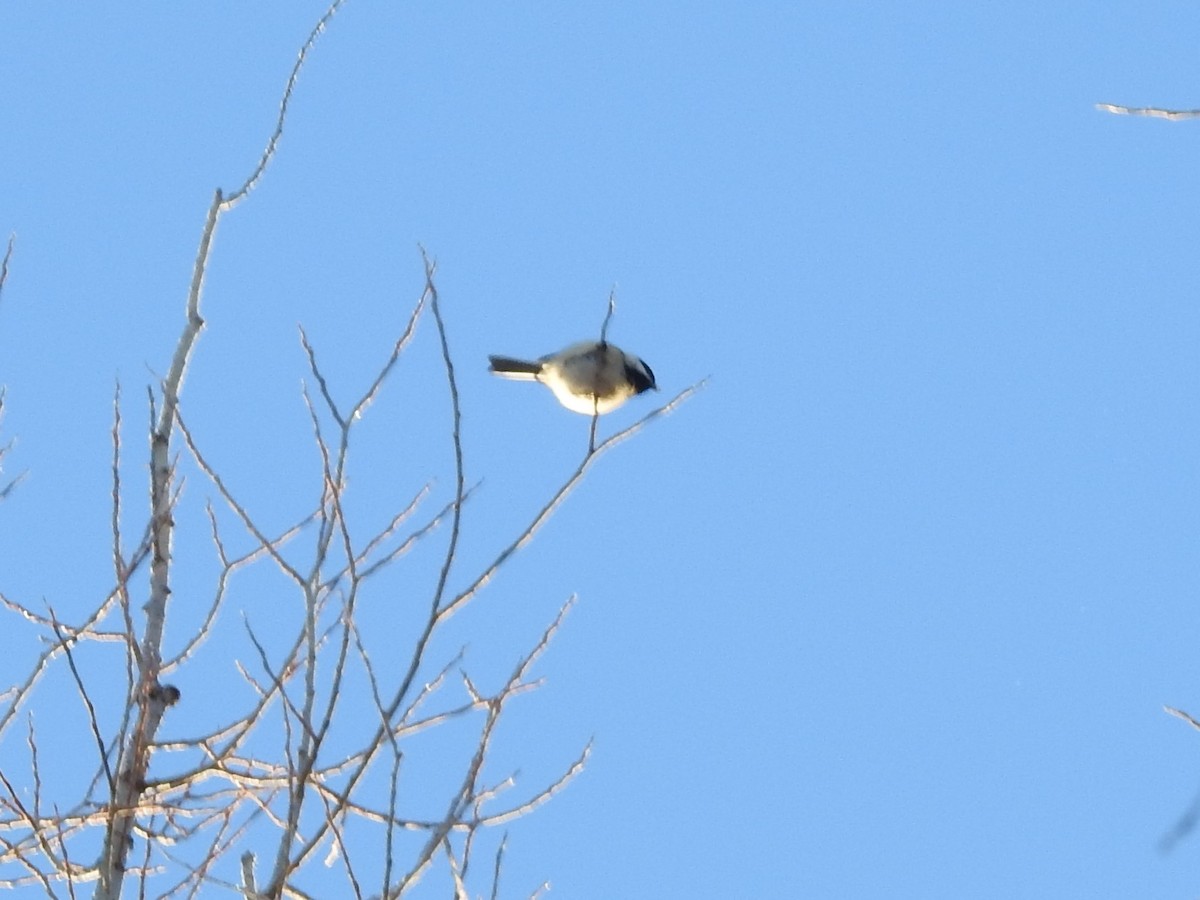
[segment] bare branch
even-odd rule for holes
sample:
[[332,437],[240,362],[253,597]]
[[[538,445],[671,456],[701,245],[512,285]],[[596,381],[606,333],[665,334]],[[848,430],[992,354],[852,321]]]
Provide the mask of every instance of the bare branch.
[[254,563],[270,554],[272,549],[278,551],[314,520],[318,513],[314,511],[298,522],[294,523],[264,545],[260,544],[242,555],[233,559],[227,559],[215,517],[210,505],[207,510],[210,521],[210,531],[222,565],[212,599],[204,618],[178,652],[172,657],[163,661],[160,672],[164,674],[172,671],[193,655],[209,638],[225,599],[229,581],[237,571]]
[[[10,480],[7,484],[0,485],[0,501],[6,499],[19,484],[23,481],[26,476],[27,472],[23,472]],[[5,456],[12,447],[12,442],[10,441],[0,446],[0,462],[2,462]],[[6,392],[4,387],[0,385],[0,417],[3,414]]]
[[258,896],[255,886],[254,866],[255,858],[254,854],[249,851],[245,851],[240,858],[242,878],[242,889],[244,897],[248,900],[254,900]]
[[[52,661],[60,655],[62,647],[55,642],[40,654],[25,681],[7,694],[9,705],[0,716],[0,735],[4,732],[32,693],[35,686],[48,669]],[[76,636],[88,635],[91,640],[125,640],[123,635],[106,636],[95,631],[96,625],[105,618],[111,609],[115,594],[110,594],[87,619],[82,626],[69,629]],[[0,594],[0,604],[29,621],[50,630],[49,620],[35,614],[27,608]]]
[[[8,277],[10,264],[15,244],[15,233],[10,233],[5,252],[0,263],[0,296],[2,296],[4,287]],[[5,484],[0,486],[0,501],[6,499],[20,482],[24,479],[26,473],[23,472]],[[0,446],[0,460],[2,460],[11,447],[11,442]],[[0,413],[3,412],[5,393],[3,387],[0,387]]]
[[[220,476],[207,461],[196,444],[181,414],[177,413],[176,420],[189,450],[196,463],[217,488],[226,504],[241,520],[246,529],[258,542],[260,550],[269,554],[281,571],[302,587],[306,584],[304,576],[284,559],[275,541],[265,535],[255,523],[248,512],[234,497]],[[295,533],[291,528],[287,533]]]
[[413,338],[418,323],[427,301],[434,294],[429,279],[432,274],[427,268],[425,286],[417,303],[410,314],[409,320],[394,346],[391,354],[374,381],[356,403],[350,414],[350,420],[358,418],[373,400],[385,380],[393,369],[402,353]]
[[[596,446],[596,437],[600,413],[599,406],[599,394],[593,394],[593,409],[590,426],[588,449],[589,454],[594,453]],[[609,294],[606,314],[601,327],[599,342],[602,345],[606,344],[609,325],[615,312],[615,286]]]
[[15,244],[15,233],[10,233],[5,252],[2,260],[0,260],[0,296],[2,296],[3,291],[9,272],[9,268]]
[[1164,711],[1171,715],[1181,719],[1187,722],[1193,727],[1200,731],[1200,721],[1189,714],[1176,708],[1168,706],[1164,706]]
[[[461,416],[453,366],[438,305],[437,289],[433,279],[436,266],[422,248],[422,255],[425,267],[425,286],[418,308],[410,319],[408,333],[413,328],[421,306],[427,297],[439,326],[444,361],[452,399],[457,480],[455,501],[453,506],[450,543],[430,606],[425,628],[416,641],[406,674],[385,711],[385,723],[380,725],[363,760],[351,775],[340,804],[304,843],[294,856],[286,859],[282,854],[290,849],[290,842],[281,841],[280,850],[266,894],[274,897],[282,890],[290,873],[308,857],[324,837],[328,829],[328,821],[340,814],[341,807],[348,803],[350,793],[389,730],[386,724],[401,705],[409,690],[424,657],[424,650],[437,623],[437,612],[456,550],[461,518],[461,509],[465,494],[460,433]],[[393,364],[399,351],[408,340],[402,337],[379,378],[360,403],[364,407]],[[340,484],[349,426],[355,417],[346,417],[336,475],[332,476],[332,484]],[[318,548],[318,559],[324,558]]]
[[580,754],[562,773],[555,781],[548,785],[528,800],[505,811],[480,817],[477,824],[489,826],[501,825],[525,816],[544,804],[554,796],[559,793],[577,776],[583,771],[592,752],[593,740],[589,740]]
[[1180,120],[1200,117],[1200,109],[1188,110],[1174,110],[1152,107],[1134,107],[1105,103],[1097,103],[1095,107],[1099,110],[1121,115],[1139,116],[1159,118],[1170,120]]
[[470,585],[438,612],[439,618],[447,618],[455,612],[489,582],[496,572],[513,554],[531,541],[534,536],[582,479],[590,467],[602,454],[635,435],[655,419],[668,414],[705,386],[707,378],[683,390],[667,403],[652,411],[636,422],[606,439],[587,454],[578,468],[559,489],[516,539],[501,551],[495,559]]
[[[431,301],[431,307],[436,323],[451,400],[452,412],[452,440],[455,464],[455,502],[451,523],[451,532],[444,561],[434,593],[432,607],[436,612],[443,596],[451,567],[455,559],[461,525],[461,510],[465,495],[465,480],[463,454],[461,438],[461,408],[454,367],[450,352],[443,318],[440,311],[439,296],[433,277],[436,271],[436,263],[430,260],[422,246],[421,251],[425,267],[426,283]],[[433,615],[431,624],[437,619]]]
[[508,836],[506,831],[502,838],[496,852],[494,863],[491,896],[491,900],[498,900],[499,894],[500,877],[502,869],[502,862],[507,843]]
[[603,321],[600,336],[600,343],[604,344],[607,340],[607,334],[610,323],[615,312],[616,303],[615,300],[615,294],[616,288],[614,287],[610,292],[608,299],[606,315]]
[[115,790],[115,781],[109,763],[107,750],[99,728],[95,708],[74,660],[69,641],[62,633],[52,607],[49,611],[55,635],[66,656],[68,666],[87,711],[89,724],[99,752],[100,761],[104,771],[110,792]]
[[334,0],[316,24],[300,50],[283,92],[277,122],[257,165],[245,182],[224,201],[224,208],[231,208],[248,194],[257,184],[275,153],[278,144],[282,136],[290,101],[301,70],[309,53],[333,16],[343,4],[345,0]]

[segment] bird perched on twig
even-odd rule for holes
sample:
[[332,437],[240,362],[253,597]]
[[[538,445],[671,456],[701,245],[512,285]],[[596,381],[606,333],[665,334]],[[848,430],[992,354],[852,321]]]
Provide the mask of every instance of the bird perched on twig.
[[495,375],[518,380],[535,380],[549,386],[562,406],[585,415],[603,414],[618,408],[631,397],[657,387],[653,372],[643,360],[605,341],[584,341],[572,345],[556,353],[531,361],[496,355],[489,356],[491,370]]

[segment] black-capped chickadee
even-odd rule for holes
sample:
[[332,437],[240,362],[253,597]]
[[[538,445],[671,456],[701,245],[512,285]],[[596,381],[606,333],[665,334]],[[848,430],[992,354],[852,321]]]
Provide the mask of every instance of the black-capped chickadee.
[[548,386],[562,405],[568,409],[585,415],[602,414],[616,409],[631,397],[651,389],[657,390],[654,374],[648,365],[639,358],[607,342],[586,341],[574,344],[561,351],[530,361],[495,355],[489,356],[491,372],[503,377],[521,380],[536,380]]

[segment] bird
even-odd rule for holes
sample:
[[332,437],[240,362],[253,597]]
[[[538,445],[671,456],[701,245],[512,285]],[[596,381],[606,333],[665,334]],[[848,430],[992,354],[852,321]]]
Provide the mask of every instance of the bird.
[[643,360],[605,341],[582,341],[533,361],[498,355],[489,355],[490,371],[498,376],[519,380],[536,380],[549,387],[562,406],[569,410],[585,415],[604,414],[615,410],[632,397],[648,390],[658,390],[653,371]]

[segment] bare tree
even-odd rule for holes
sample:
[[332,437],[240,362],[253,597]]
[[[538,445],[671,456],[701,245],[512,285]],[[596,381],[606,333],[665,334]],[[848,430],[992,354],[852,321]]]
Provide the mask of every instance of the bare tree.
[[[505,842],[480,863],[477,834],[530,813],[562,789],[584,767],[591,744],[563,762],[559,774],[519,794],[514,776],[495,777],[487,766],[497,729],[512,700],[538,687],[531,670],[549,645],[573,601],[568,600],[499,684],[485,689],[462,668],[462,655],[435,650],[434,639],[541,527],[600,457],[693,394],[696,384],[623,431],[597,442],[594,416],[587,454],[526,525],[496,549],[491,561],[464,577],[458,551],[470,489],[464,469],[459,385],[431,258],[422,250],[423,283],[390,353],[350,405],[336,403],[314,343],[301,329],[300,340],[315,390],[303,394],[320,469],[313,508],[283,529],[269,530],[210,461],[203,436],[188,428],[182,390],[203,330],[204,283],[218,222],[253,190],[276,152],[298,75],[321,33],[345,0],[335,0],[312,30],[287,81],[274,131],[250,176],[232,193],[217,191],[207,212],[186,303],[186,318],[166,375],[150,392],[149,515],[132,540],[126,530],[122,394],[116,390],[112,432],[112,581],[83,621],[63,622],[52,608],[0,595],[0,603],[42,637],[43,648],[24,679],[0,695],[0,746],[24,745],[23,766],[0,769],[0,888],[40,887],[50,897],[94,883],[94,897],[198,895],[218,886],[252,899],[313,896],[304,876],[315,858],[335,863],[354,897],[399,897],[436,866],[444,867],[456,897],[468,897],[468,883],[482,883],[497,897]],[[432,318],[444,372],[454,473],[452,497],[437,510],[428,510],[428,486],[363,539],[347,514],[347,469],[357,427],[387,384],[422,320]],[[205,512],[217,573],[204,614],[170,652],[163,638],[172,614],[181,464],[205,476],[218,501]],[[435,582],[421,602],[415,631],[402,650],[396,637],[365,634],[358,614],[377,579],[436,529],[446,535]],[[86,786],[72,798],[59,788],[63,775],[47,763],[33,716],[44,680],[53,673],[70,679],[85,715],[86,732],[72,739],[94,749],[94,767]],[[171,680],[183,665],[236,665],[252,699],[217,726],[188,737],[164,738],[163,720],[187,716],[187,700]],[[286,587],[275,607],[268,641],[249,617],[243,624],[247,659],[204,657],[218,626],[235,615],[228,602],[230,583],[256,568],[271,569]],[[422,807],[440,810],[424,817],[407,811],[415,788],[404,779],[421,734],[453,725],[464,725],[463,765],[435,798],[421,785]],[[124,673],[119,697],[96,685],[95,671]],[[372,716],[346,715],[347,697],[369,694]],[[382,653],[405,661],[384,673],[377,663]],[[0,273],[2,291],[12,251],[11,239]]]

